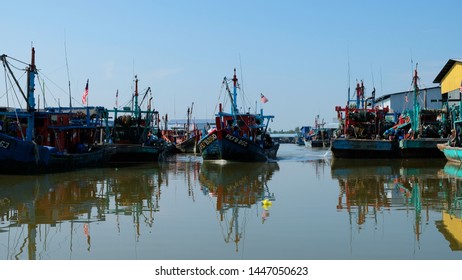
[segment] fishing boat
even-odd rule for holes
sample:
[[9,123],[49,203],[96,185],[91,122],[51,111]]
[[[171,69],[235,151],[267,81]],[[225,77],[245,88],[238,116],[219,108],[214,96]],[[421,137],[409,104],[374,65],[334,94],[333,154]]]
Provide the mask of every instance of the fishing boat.
[[323,148],[330,147],[330,132],[324,127],[326,123],[322,119],[320,122],[318,114],[315,119],[315,126],[312,128],[304,139],[305,146],[315,148]]
[[422,109],[418,100],[419,97],[418,76],[417,66],[415,67],[413,79],[413,109],[402,113],[400,118],[408,120],[399,126],[391,133],[403,136],[398,138],[399,144],[399,153],[401,157],[406,158],[443,157],[443,153],[441,153],[438,146],[449,142],[450,124],[448,110],[443,108],[442,109],[432,110],[425,108]]
[[395,124],[389,121],[386,117],[389,111],[389,107],[380,108],[374,105],[375,97],[375,91],[372,92],[372,97],[365,98],[364,84],[362,82],[357,84],[356,91],[356,102],[351,102],[349,94],[348,95],[347,107],[336,106],[336,110],[340,126],[331,142],[331,150],[334,157],[341,158],[392,158],[397,156],[397,152],[398,142],[393,138],[383,138],[381,135],[389,128]]
[[244,161],[258,162],[267,161],[271,159],[276,159],[279,143],[275,143],[267,131],[269,123],[275,116],[263,115],[263,108],[259,113],[239,112],[236,101],[237,96],[238,81],[235,68],[232,81],[233,85],[233,90],[232,94],[228,84],[229,80],[225,77],[223,82],[231,102],[231,107],[230,112],[224,112],[221,102],[219,105],[219,111],[215,117],[215,128],[205,132],[198,144],[203,160],[221,160]]
[[305,138],[308,137],[309,133],[311,130],[311,126],[302,126],[297,134],[296,139],[296,144],[301,146],[305,146]]
[[[163,160],[172,153],[174,146],[163,139],[162,134],[162,129],[160,128],[159,113],[155,110],[151,110],[151,104],[152,96],[148,101],[147,109],[142,111],[141,106],[146,97],[151,90],[149,86],[147,89],[140,103],[138,100],[139,96],[138,91],[138,79],[135,75],[135,90],[131,102],[132,106],[126,106],[121,109],[115,107],[113,110],[105,109],[105,141],[109,147],[115,147],[115,152],[110,158],[110,162],[116,163],[119,162],[145,162]],[[114,119],[112,123],[108,122],[110,118]]]
[[162,131],[163,136],[169,141],[175,145],[177,152],[184,153],[194,153],[198,152],[197,144],[201,137],[201,130],[197,127],[196,123],[192,121],[192,114],[194,103],[192,103],[191,107],[188,107],[187,112],[187,119],[186,123],[182,124],[178,124],[172,125]]
[[175,144],[176,148],[183,153],[194,153],[194,155],[197,151],[198,153],[197,144],[200,139],[201,135],[201,131],[196,128],[198,127],[194,127],[194,128],[190,130],[185,130],[188,131],[184,133],[183,138],[184,139],[179,139],[181,140]]
[[462,125],[462,121],[460,120],[454,122],[454,127],[456,127],[452,130],[452,134],[450,140],[445,143],[441,143],[437,144],[437,147],[440,151],[443,156],[450,162],[462,164],[462,137],[461,133]]
[[32,47],[31,63],[26,67],[27,79],[27,90],[25,94],[11,69],[9,56],[5,55],[0,56],[6,72],[14,83],[11,88],[17,87],[27,105],[27,109],[6,107],[0,108],[0,173],[5,174],[16,173],[25,174],[54,172],[103,165],[115,150],[103,145],[97,145],[98,128],[101,120],[101,107],[61,108],[52,108],[36,109],[35,98],[35,78],[38,74],[35,62],[35,49]]
[[[391,114],[388,107],[380,108],[375,105],[375,89],[371,98],[367,98],[371,101],[364,100],[364,88],[363,83],[357,85],[357,104],[348,103],[346,108],[335,107],[342,126],[338,135],[332,142],[331,149],[335,157],[360,158],[425,158],[444,157],[436,145],[448,142],[449,123],[447,110],[443,108],[438,110],[420,109],[419,96],[417,66],[413,78],[413,108],[404,112]],[[369,102],[371,108],[366,107]]]

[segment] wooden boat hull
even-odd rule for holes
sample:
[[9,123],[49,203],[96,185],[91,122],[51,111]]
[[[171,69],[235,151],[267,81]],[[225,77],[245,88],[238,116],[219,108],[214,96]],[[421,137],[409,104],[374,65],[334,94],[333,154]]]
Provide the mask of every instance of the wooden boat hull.
[[198,147],[197,149],[197,144],[196,137],[192,137],[180,143],[176,144],[176,147],[180,152],[185,153],[195,153],[199,151]]
[[397,153],[397,142],[392,140],[383,140],[361,139],[352,139],[338,138],[332,140],[331,149],[333,156],[339,158],[394,158],[399,156]]
[[56,148],[47,146],[40,146],[33,142],[25,141],[0,133],[0,174],[19,174],[42,173],[46,173],[66,171],[82,168],[93,167],[103,165],[115,151],[109,147],[99,146],[94,147],[85,152],[68,154],[59,152]]
[[317,148],[326,148],[330,147],[330,141],[328,140],[305,140],[305,145],[306,147]]
[[399,143],[400,153],[403,158],[443,158],[445,154],[441,152],[437,146],[439,144],[443,144],[448,142],[448,138],[420,138],[416,139],[402,139]]
[[173,153],[174,147],[163,143],[157,143],[154,145],[130,144],[110,144],[110,146],[115,148],[115,153],[109,158],[110,162],[150,162],[162,160],[171,153]]
[[437,147],[442,153],[446,158],[449,161],[458,163],[462,163],[462,147],[452,147],[446,143],[444,144],[437,144]]
[[424,138],[395,141],[396,140],[381,140],[359,139],[347,139],[339,138],[333,140],[331,149],[334,157],[343,158],[443,158],[444,154],[438,149],[437,145],[442,144],[447,142],[447,139],[441,138]]
[[199,141],[198,145],[204,160],[228,160],[235,161],[258,162],[268,161],[270,159],[276,159],[277,152],[279,147],[278,143],[273,144],[270,148],[263,148],[252,141],[226,133],[221,137],[218,131],[214,131]]

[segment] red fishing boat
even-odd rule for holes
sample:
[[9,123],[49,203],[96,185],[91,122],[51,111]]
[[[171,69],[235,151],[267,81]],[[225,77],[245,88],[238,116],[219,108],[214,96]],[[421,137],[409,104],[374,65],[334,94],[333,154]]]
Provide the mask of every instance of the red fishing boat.
[[[219,111],[215,118],[215,128],[203,134],[203,138],[198,143],[201,154],[204,160],[213,160],[217,159],[239,161],[267,161],[271,159],[276,159],[279,143],[274,142],[267,131],[269,123],[275,116],[263,115],[263,108],[259,113],[253,114],[249,112],[239,112],[236,101],[237,97],[238,80],[236,74],[235,68],[232,81],[233,85],[233,94],[228,85],[228,80],[225,76],[223,82],[231,102],[231,108],[230,112],[224,112],[221,103],[219,106]],[[263,95],[261,97],[263,102],[267,101]]]

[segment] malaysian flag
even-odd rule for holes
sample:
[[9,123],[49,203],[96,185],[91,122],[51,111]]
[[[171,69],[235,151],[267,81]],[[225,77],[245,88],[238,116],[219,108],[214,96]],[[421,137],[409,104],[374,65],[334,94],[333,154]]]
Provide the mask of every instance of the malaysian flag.
[[83,105],[87,104],[88,106],[87,101],[88,92],[89,88],[88,90],[89,84],[89,79],[87,79],[87,80],[84,92],[82,96],[82,103]]
[[267,103],[268,101],[268,100],[261,92],[261,102],[263,103]]

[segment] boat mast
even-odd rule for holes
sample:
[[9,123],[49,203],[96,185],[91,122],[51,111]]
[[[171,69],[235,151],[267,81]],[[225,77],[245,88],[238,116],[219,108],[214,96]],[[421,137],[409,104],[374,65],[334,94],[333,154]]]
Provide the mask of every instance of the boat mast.
[[364,100],[364,84],[362,80],[361,81],[361,85],[359,82],[357,83],[356,92],[356,108],[359,109],[365,109]]
[[32,48],[31,59],[31,63],[27,69],[27,82],[28,80],[27,89],[27,112],[30,113],[28,117],[28,124],[26,132],[26,140],[30,142],[33,138],[35,124],[34,123],[35,100],[34,92],[35,88],[35,77],[37,73],[35,62],[35,50],[36,49]]
[[412,128],[415,135],[417,135],[419,131],[420,123],[419,125],[420,105],[418,101],[418,97],[417,97],[419,92],[418,83],[417,85],[418,79],[417,68],[418,64],[416,64],[416,67],[414,71],[413,83],[414,87],[413,96],[413,102],[412,123]]
[[193,101],[191,107],[187,109],[187,121],[185,131],[186,134],[188,135],[190,131],[190,124],[192,116],[192,112],[194,103]]
[[[228,80],[227,77],[224,77],[222,85],[223,84],[226,88],[226,90],[228,94],[231,101],[231,105],[230,112],[233,116],[235,121],[236,119],[236,115],[238,114],[237,105],[236,98],[237,100],[237,89],[238,85],[237,83],[238,81],[236,73],[236,69],[234,67],[234,73],[232,81],[233,81],[233,93],[231,93],[231,89],[230,91],[228,84]],[[221,106],[220,108],[220,113],[221,111]]]
[[189,132],[190,120],[190,109],[188,106],[187,111],[187,120],[185,128],[184,126],[184,131],[185,131],[184,133],[186,136]]
[[236,70],[234,67],[233,83],[233,96],[231,112],[235,115],[238,113],[237,106],[237,101],[236,103],[237,97],[237,90],[238,84],[237,86],[238,79],[236,74]]
[[134,102],[134,109],[135,115],[138,119],[140,112],[139,113],[138,103],[138,80],[136,75],[135,78],[135,85]]

